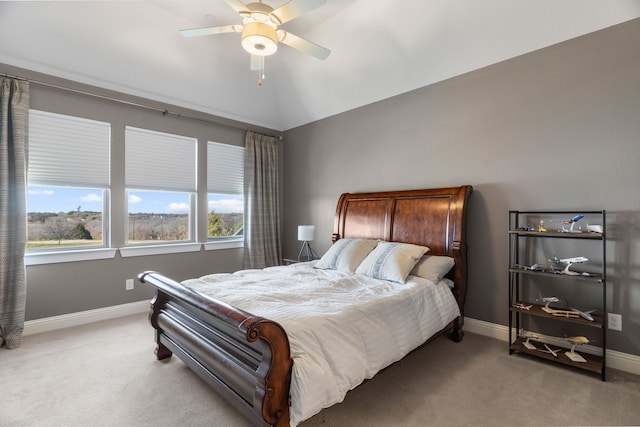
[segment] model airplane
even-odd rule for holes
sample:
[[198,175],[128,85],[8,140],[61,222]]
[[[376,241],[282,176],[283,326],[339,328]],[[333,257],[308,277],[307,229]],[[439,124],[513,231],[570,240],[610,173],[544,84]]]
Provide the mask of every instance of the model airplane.
[[517,268],[529,271],[543,271],[543,268],[536,263],[537,264],[533,264],[530,266],[528,266],[520,264],[514,264],[514,267]]
[[544,297],[540,293],[536,301],[545,303],[545,306],[540,308],[544,311],[554,316],[558,317],[573,318],[577,318],[581,316],[579,311],[572,308],[568,310],[564,309],[556,309],[549,307],[549,303],[556,303],[560,301],[557,297]]
[[539,349],[539,351],[552,354],[554,357],[558,358],[558,353],[562,350],[558,349],[553,350],[546,344],[544,344],[544,346],[546,350]]
[[593,316],[590,314],[593,313],[598,310],[595,310],[583,311],[576,309],[578,308],[570,307],[571,310],[578,313],[580,317],[584,318],[586,320],[593,322],[594,320]]
[[527,331],[526,331],[522,328],[521,328],[518,334],[521,337],[526,339],[523,343],[524,347],[530,350],[537,350],[537,349],[534,344],[530,343],[530,339],[534,339],[539,340],[539,336],[534,333]]
[[590,232],[599,233],[603,233],[603,229],[602,225],[591,225],[587,224],[587,230]]
[[576,257],[560,259],[554,256],[554,258],[549,260],[550,262],[561,265],[565,265],[564,270],[554,270],[558,274],[578,275],[582,273],[580,273],[569,270],[572,264],[579,263],[583,263],[589,261],[589,259],[585,257]]
[[570,337],[566,335],[566,332],[564,332],[564,339],[571,344],[571,350],[565,353],[572,361],[577,362],[581,362],[583,363],[587,361],[583,356],[575,352],[575,346],[582,345],[590,343],[589,339],[583,336],[574,336]]
[[545,305],[542,309],[544,311],[548,313],[552,313],[553,309],[549,307],[549,304],[554,303],[556,303],[560,301],[560,299],[554,296],[550,297],[545,297],[544,298],[542,294],[539,294],[539,296],[536,300],[537,302],[541,302],[546,304]]
[[559,353],[562,349],[552,349],[545,343],[543,344],[546,349],[538,349],[534,344],[530,342],[530,339],[534,339],[540,341],[540,337],[536,334],[529,331],[525,331],[522,327],[518,335],[521,337],[527,339],[523,342],[523,346],[530,350],[537,350],[541,352],[548,353],[552,355],[557,358]]
[[513,307],[518,309],[527,310],[527,311],[531,309],[533,306],[533,305],[520,302],[517,302],[513,304]]
[[581,315],[576,311],[570,310],[566,310],[550,309],[549,313],[557,317],[573,318],[577,318]]
[[583,214],[579,214],[568,220],[563,223],[570,226],[569,230],[564,227],[562,229],[563,232],[571,232],[569,233],[579,232],[581,231],[575,230],[574,231],[574,226],[576,222],[577,222],[585,216]]

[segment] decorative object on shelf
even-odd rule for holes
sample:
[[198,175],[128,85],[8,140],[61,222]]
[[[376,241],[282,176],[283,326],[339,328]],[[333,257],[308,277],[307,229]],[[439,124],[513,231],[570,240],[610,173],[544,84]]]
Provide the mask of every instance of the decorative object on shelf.
[[563,226],[562,229],[563,232],[567,232],[572,233],[576,232],[580,234],[581,230],[575,230],[574,227],[575,223],[579,221],[580,219],[584,218],[584,214],[579,214],[566,221],[564,221],[564,224],[570,226],[569,229]]
[[519,337],[520,336],[526,340],[523,342],[523,346],[530,350],[537,350],[537,349],[534,344],[530,342],[530,339],[539,339],[538,335],[535,334],[524,330],[525,329],[521,329],[519,333]]
[[602,225],[587,225],[587,229],[589,232],[598,233],[603,233],[603,229]]
[[576,336],[570,337],[566,336],[566,331],[565,333],[565,340],[571,344],[571,350],[565,353],[569,359],[575,362],[584,363],[588,362],[584,357],[579,354],[575,352],[575,346],[587,344],[591,341],[589,339],[583,336]]
[[576,275],[581,274],[576,272],[569,269],[573,263],[580,263],[589,262],[588,258],[579,256],[580,257],[574,257],[570,258],[560,259],[554,256],[554,258],[548,260],[554,264],[563,266],[563,269],[557,269],[553,271],[557,274],[561,274]]
[[560,301],[560,299],[554,296],[549,297],[545,297],[541,294],[539,294],[539,297],[535,301],[545,303],[545,306],[541,308],[544,311],[548,313],[552,313],[552,309],[548,306],[552,303],[556,303]]
[[552,350],[545,342],[544,346],[546,350],[538,350],[549,354],[550,354],[556,358],[558,358],[558,354],[561,350],[562,349],[558,349]]
[[513,307],[524,310],[529,310],[534,306],[531,304],[525,304],[521,302],[518,302],[513,304]]
[[578,309],[574,307],[570,307],[571,310],[578,313],[580,317],[581,317],[586,320],[592,322],[594,322],[594,318],[591,314],[598,310],[595,309],[587,311],[583,311]]
[[298,256],[298,261],[310,261],[319,258],[315,252],[311,247],[309,242],[314,240],[315,234],[315,226],[311,225],[298,225],[298,240],[304,242]]
[[[541,337],[534,333],[525,330],[521,328],[518,335],[524,339],[522,345],[529,350],[533,350],[552,355],[554,358],[558,358],[558,354],[562,351],[566,350],[559,348],[551,349],[548,344],[541,341]],[[545,349],[538,348],[530,341],[531,339],[536,340],[538,343],[543,345]]]

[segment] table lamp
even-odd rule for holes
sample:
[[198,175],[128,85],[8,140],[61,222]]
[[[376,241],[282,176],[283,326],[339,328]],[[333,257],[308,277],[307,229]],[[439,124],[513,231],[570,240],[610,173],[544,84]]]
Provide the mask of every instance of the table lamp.
[[298,256],[298,261],[310,261],[318,258],[317,254],[313,250],[310,245],[309,242],[314,240],[315,226],[311,225],[298,225],[298,240],[304,242]]

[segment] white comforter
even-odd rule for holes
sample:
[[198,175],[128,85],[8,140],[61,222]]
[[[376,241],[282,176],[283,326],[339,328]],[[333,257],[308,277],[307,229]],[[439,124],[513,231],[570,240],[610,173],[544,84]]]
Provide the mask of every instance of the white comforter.
[[230,274],[215,274],[182,282],[188,287],[252,313],[278,322],[283,326],[289,338],[293,363],[291,390],[290,422],[292,427],[327,407],[342,401],[347,392],[385,367],[402,358],[458,316],[460,312],[446,280],[438,284],[410,275],[405,284],[373,279],[365,276],[312,268],[312,262],[283,267],[274,267],[263,270],[245,270]]

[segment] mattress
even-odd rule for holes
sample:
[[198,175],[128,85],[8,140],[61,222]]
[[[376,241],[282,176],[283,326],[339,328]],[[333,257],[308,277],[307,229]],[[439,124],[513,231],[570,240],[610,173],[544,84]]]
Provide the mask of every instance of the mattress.
[[293,363],[290,393],[291,397],[290,422],[292,427],[317,413],[322,409],[342,401],[346,393],[387,366],[399,360],[461,314],[450,288],[452,283],[446,279],[438,283],[410,275],[404,284],[370,278],[362,275],[313,268],[312,262],[257,270],[244,270],[231,274],[215,274],[185,281],[184,285],[198,292],[220,300],[253,314],[273,320],[282,325],[288,335]]

